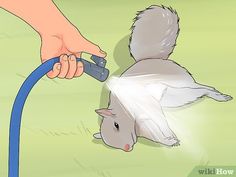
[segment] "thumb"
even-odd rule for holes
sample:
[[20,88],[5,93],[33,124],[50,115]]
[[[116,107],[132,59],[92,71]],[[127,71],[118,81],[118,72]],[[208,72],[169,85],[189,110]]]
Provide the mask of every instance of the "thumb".
[[93,42],[87,41],[86,41],[83,46],[83,50],[82,52],[88,53],[92,55],[95,55],[100,57],[105,58],[107,54],[103,50],[102,51],[98,45],[91,43]]

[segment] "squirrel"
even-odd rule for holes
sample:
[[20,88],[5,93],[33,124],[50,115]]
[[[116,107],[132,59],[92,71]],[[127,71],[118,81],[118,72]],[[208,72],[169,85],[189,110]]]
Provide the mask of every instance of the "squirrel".
[[179,18],[176,11],[170,7],[153,5],[138,13],[131,28],[131,34],[129,48],[131,55],[136,62],[131,66],[119,77],[114,77],[109,80],[107,84],[110,92],[108,107],[96,110],[97,114],[101,115],[102,119],[99,133],[94,134],[95,138],[103,140],[105,144],[115,148],[123,150],[127,152],[132,150],[134,145],[137,141],[137,137],[143,137],[157,143],[160,143],[167,146],[174,146],[179,145],[179,140],[175,134],[170,128],[166,119],[162,108],[175,108],[190,104],[205,96],[213,99],[217,101],[227,101],[232,99],[232,97],[222,93],[212,87],[197,83],[192,76],[186,69],[169,58],[175,47],[177,38],[179,33]]

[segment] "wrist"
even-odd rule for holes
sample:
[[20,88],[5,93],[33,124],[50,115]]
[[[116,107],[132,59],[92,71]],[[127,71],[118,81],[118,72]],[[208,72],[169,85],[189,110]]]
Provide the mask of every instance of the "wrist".
[[39,34],[41,37],[46,36],[60,36],[65,33],[71,33],[71,32],[76,30],[76,28],[67,20],[61,20],[57,19],[56,22],[49,22],[44,24],[42,28],[38,29],[35,30],[39,33]]
[[[47,9],[44,10],[44,16],[43,14],[41,15],[41,20],[36,20],[36,24],[34,25],[38,28],[36,30],[40,35],[41,36],[60,36],[67,31],[69,32],[75,29],[75,28],[70,22],[59,10],[53,2],[54,1],[46,1],[48,2],[44,5],[46,6],[47,4]],[[45,17],[42,18],[42,15],[43,16]]]

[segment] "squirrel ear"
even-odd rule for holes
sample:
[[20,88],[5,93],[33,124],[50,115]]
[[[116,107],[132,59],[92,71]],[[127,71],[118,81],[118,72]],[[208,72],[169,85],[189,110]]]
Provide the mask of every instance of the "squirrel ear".
[[115,114],[113,114],[111,109],[103,108],[101,109],[99,109],[95,110],[96,113],[101,116],[105,118],[106,117],[110,117],[114,115]]
[[101,139],[102,137],[101,138],[101,133],[99,132],[94,134],[93,133],[93,137],[96,139]]

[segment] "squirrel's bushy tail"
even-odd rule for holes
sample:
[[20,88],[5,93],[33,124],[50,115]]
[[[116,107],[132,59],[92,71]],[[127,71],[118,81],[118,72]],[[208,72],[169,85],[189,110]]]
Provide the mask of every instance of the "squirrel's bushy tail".
[[172,52],[176,44],[176,40],[179,32],[179,18],[176,11],[170,7],[160,6],[153,5],[138,13],[131,28],[132,31],[130,39],[130,43],[129,45],[131,54],[136,61],[149,58],[167,59]]

